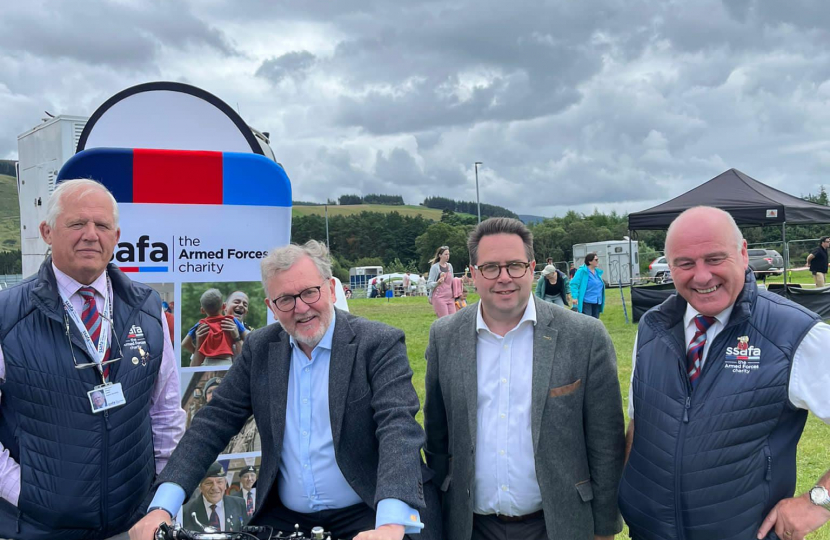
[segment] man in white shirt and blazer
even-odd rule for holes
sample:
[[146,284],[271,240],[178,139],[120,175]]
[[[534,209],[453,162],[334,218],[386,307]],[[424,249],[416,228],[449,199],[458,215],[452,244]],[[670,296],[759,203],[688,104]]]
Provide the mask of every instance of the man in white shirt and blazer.
[[606,329],[598,320],[562,309],[531,297],[535,264],[531,232],[517,219],[495,218],[482,222],[471,234],[468,242],[475,286],[482,300],[432,324],[427,352],[426,397],[424,410],[427,460],[435,475],[443,497],[444,537],[456,540],[534,540],[611,538],[623,528],[616,501],[617,488],[623,465],[624,424],[614,348]]

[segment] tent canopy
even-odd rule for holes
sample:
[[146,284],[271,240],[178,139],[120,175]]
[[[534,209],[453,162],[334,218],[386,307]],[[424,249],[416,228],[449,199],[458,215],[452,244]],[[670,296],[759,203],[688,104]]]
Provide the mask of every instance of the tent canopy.
[[701,205],[714,206],[730,213],[739,226],[760,226],[785,222],[789,224],[809,224],[830,223],[830,207],[806,201],[768,186],[733,168],[726,171],[695,188],[667,202],[643,211],[629,214],[629,230],[654,230],[667,229],[672,221],[686,209]]

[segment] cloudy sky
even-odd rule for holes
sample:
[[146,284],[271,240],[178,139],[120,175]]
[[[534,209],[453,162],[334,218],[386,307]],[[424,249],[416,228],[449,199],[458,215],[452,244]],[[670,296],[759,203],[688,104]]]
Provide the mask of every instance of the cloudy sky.
[[794,195],[818,192],[830,169],[830,12],[825,0],[780,2],[744,0],[717,1],[617,0],[550,1],[458,0],[381,1],[377,0],[167,0],[71,1],[9,0],[3,3],[0,33],[0,158],[17,158],[17,136],[39,123],[43,113],[89,115],[112,94],[138,83],[162,80],[182,81],[206,89],[236,109],[250,125],[271,133],[273,150],[292,178],[295,200],[323,201],[345,193],[402,194],[409,205],[434,195],[475,201],[474,161],[480,161],[481,200],[527,214],[562,215],[566,210],[635,212],[673,197],[732,167]]

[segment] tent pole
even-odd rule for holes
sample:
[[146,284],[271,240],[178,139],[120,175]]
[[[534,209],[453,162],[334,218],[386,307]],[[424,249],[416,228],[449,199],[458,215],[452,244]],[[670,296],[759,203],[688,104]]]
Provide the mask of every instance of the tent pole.
[[631,288],[633,285],[633,252],[632,231],[630,230],[628,231],[629,249],[629,284]]
[[782,224],[782,237],[784,253],[784,297],[788,299],[788,294],[787,290],[788,280],[789,254],[789,248],[788,243],[786,237],[786,224],[785,220]]

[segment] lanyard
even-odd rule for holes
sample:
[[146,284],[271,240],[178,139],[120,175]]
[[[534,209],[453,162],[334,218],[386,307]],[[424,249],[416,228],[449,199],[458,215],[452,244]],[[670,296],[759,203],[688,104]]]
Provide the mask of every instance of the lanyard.
[[[105,316],[101,318],[101,330],[97,349],[89,334],[85,325],[70,302],[61,291],[60,293],[65,310],[68,314],[81,334],[87,350],[94,362],[100,365],[103,361],[108,345],[110,333],[111,307],[112,290],[108,275],[107,277],[107,294],[105,297],[104,310]],[[95,302],[94,296],[90,301]]]

